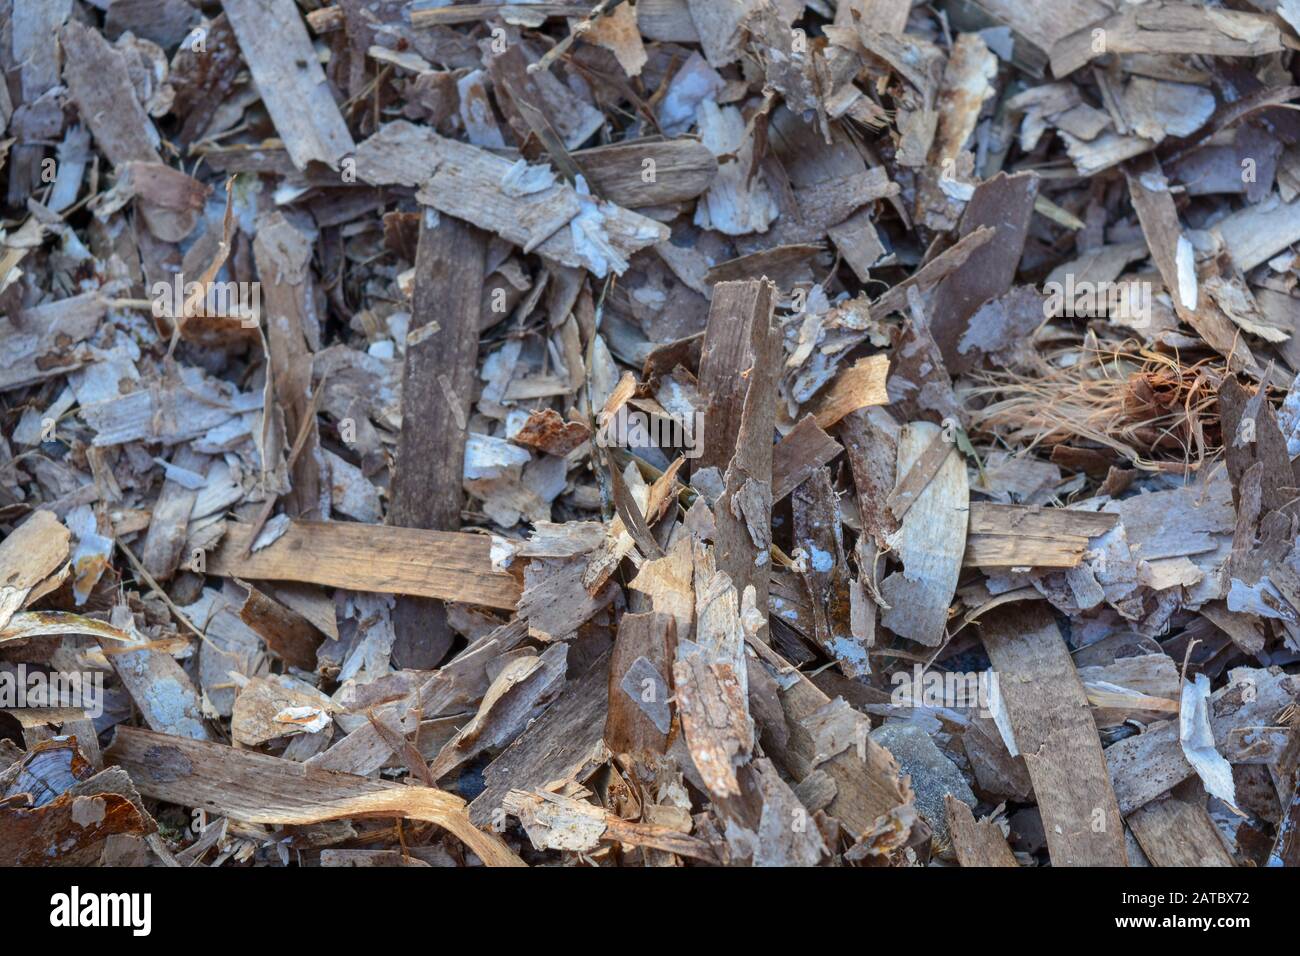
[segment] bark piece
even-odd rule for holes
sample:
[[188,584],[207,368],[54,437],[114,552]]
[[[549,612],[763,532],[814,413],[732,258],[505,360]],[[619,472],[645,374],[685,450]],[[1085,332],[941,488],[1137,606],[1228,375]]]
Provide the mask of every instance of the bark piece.
[[608,710],[604,734],[605,744],[614,754],[664,753],[667,747],[672,720],[670,681],[677,640],[675,620],[667,614],[652,612],[643,614],[625,614],[621,620],[610,662],[608,689]]
[[468,820],[464,802],[451,794],[431,788],[388,783],[313,769],[289,760],[206,742],[188,740],[122,726],[104,756],[127,772],[143,796],[167,802],[202,809],[248,823],[303,825],[350,818],[385,817],[427,821],[443,827],[459,838],[488,865],[517,867],[523,863],[499,838],[476,828]]
[[586,268],[598,277],[626,271],[631,253],[669,238],[666,227],[611,203],[596,200],[559,181],[545,166],[527,169],[475,147],[444,138],[430,130],[400,120],[387,125],[358,147],[357,176],[374,184],[399,183],[418,186],[417,199],[443,213],[463,219],[522,247],[527,252],[535,251],[566,266]]
[[487,536],[339,522],[294,521],[275,543],[246,555],[250,534],[246,526],[232,525],[218,550],[208,557],[208,573],[251,580],[290,581],[459,601],[513,610],[521,590],[511,574],[494,570],[490,555],[491,543]]
[[1065,644],[1049,612],[1040,606],[1019,604],[998,609],[984,618],[979,632],[998,678],[999,694],[1020,753],[1025,756],[1054,866],[1127,866],[1122,820],[1085,694]]
[[129,162],[161,163],[158,133],[135,95],[125,58],[94,29],[79,22],[71,21],[60,31],[60,42],[64,49],[64,80],[83,120],[90,128],[96,143],[115,167]]
[[222,5],[258,91],[294,164],[301,170],[314,160],[337,170],[342,159],[355,151],[355,144],[339,110],[296,5],[289,0],[222,0]]
[[[901,636],[929,646],[937,646],[943,641],[948,613],[960,571],[968,521],[969,491],[966,470],[954,444],[948,458],[911,507],[889,544],[900,556],[904,568],[881,581],[881,592],[888,606],[880,621]],[[917,422],[903,427],[898,444],[898,471],[905,475],[941,430],[929,422]]]
[[[477,367],[480,312],[484,280],[487,237],[470,225],[428,212],[421,216],[416,259],[416,281],[402,379],[402,424],[392,482],[389,523],[400,526],[450,531],[460,528],[466,433]],[[453,636],[447,624],[445,608],[433,601],[403,596],[394,608],[395,652],[405,666],[429,668],[435,666],[449,649]]]
[[772,481],[772,497],[774,506],[817,470],[835,458],[843,449],[839,443],[819,427],[813,417],[809,415],[800,420],[773,448]]
[[944,798],[949,830],[956,855],[962,867],[1014,867],[1019,865],[1006,842],[1006,838],[995,823],[986,819],[977,822],[969,806],[948,794]]

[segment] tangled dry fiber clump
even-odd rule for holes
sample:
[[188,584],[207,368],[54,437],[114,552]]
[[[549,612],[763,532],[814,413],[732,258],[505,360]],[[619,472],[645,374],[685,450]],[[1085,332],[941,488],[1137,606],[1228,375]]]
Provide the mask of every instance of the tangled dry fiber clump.
[[974,426],[1017,448],[1053,446],[1080,438],[1110,448],[1144,471],[1197,471],[1218,458],[1221,448],[1216,392],[1227,370],[1220,360],[1206,358],[1186,365],[1177,354],[1156,351],[1130,339],[1120,342],[1091,339],[1081,344],[1073,343],[1033,355],[1029,365],[978,372],[974,377],[979,383],[966,394],[985,404],[972,414]]

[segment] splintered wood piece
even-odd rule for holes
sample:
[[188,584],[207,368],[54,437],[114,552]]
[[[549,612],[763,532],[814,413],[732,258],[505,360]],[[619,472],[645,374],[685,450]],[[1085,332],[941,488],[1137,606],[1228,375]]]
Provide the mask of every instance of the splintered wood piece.
[[630,583],[629,603],[634,612],[654,611],[669,614],[674,619],[678,640],[691,637],[694,617],[693,564],[691,541],[688,535],[678,535],[663,558],[644,562],[637,575]]
[[565,559],[536,559],[530,562],[524,572],[524,587],[517,605],[519,616],[526,621],[529,635],[543,641],[559,641],[571,639],[582,625],[613,601],[618,592],[616,584],[608,580],[592,582],[587,581],[588,568],[586,560],[580,557]]
[[[901,636],[929,646],[938,646],[944,639],[947,616],[960,573],[968,523],[969,489],[965,463],[953,444],[952,451],[926,487],[916,497],[897,532],[888,540],[903,563],[903,570],[894,572],[881,582],[881,592],[888,606],[883,613],[880,622]],[[899,436],[897,472],[905,477],[936,437],[941,438],[941,428],[929,422],[915,422],[904,427]]]
[[572,183],[583,173],[568,151],[581,145],[602,125],[603,117],[591,104],[573,92],[547,70],[529,71],[536,59],[522,42],[514,42],[500,53],[489,58],[485,66],[501,112],[518,137],[536,136],[553,163]]
[[[914,812],[912,791],[901,778],[898,765],[890,752],[869,736],[870,728],[865,716],[851,710],[841,697],[834,701],[799,671],[791,670],[787,676],[794,682],[780,692],[781,705],[791,730],[787,750],[773,754],[796,779],[802,779],[818,769],[829,776],[835,786],[835,795],[825,809],[858,839],[883,827],[894,831],[894,838],[901,846],[910,832]],[[818,750],[826,741],[814,732],[837,707],[859,727],[843,739],[831,734],[832,747],[827,750]]]
[[269,650],[288,664],[306,671],[314,671],[317,661],[317,649],[325,637],[308,619],[284,604],[250,585],[246,585],[248,594],[239,612],[240,619],[264,639]]
[[291,0],[222,0],[222,5],[261,98],[295,166],[303,170],[312,160],[337,169],[341,160],[356,148],[335,100],[296,4]]
[[[32,637],[67,635],[82,635],[103,638],[129,645],[134,639],[129,633],[97,619],[70,612],[44,610],[40,611],[22,611],[15,613],[4,627],[0,628],[0,644]],[[118,646],[119,651],[125,648]]]
[[[175,573],[182,560],[191,512],[198,495],[198,489],[188,487],[179,481],[168,478],[165,482],[153,509],[149,527],[140,555],[141,562],[156,581],[166,581]],[[206,470],[208,457],[200,454],[187,445],[178,450],[172,460],[172,465],[201,475]]]
[[[110,300],[101,290],[18,310],[10,322],[0,329],[0,346],[6,359],[0,370],[0,390],[7,391],[36,383],[68,373],[93,360],[94,356],[88,345],[82,345],[100,327]],[[0,267],[5,263],[0,252]]]
[[[365,775],[375,772],[382,767],[394,751],[388,734],[379,730],[379,726],[396,729],[402,734],[415,732],[419,713],[442,714],[473,708],[486,692],[490,684],[487,668],[501,655],[515,648],[528,635],[523,620],[517,619],[492,630],[478,639],[426,681],[394,700],[368,712],[377,717],[336,742],[327,750],[308,759],[305,763],[322,769]],[[458,732],[460,720],[442,740],[442,745]]]
[[1204,295],[1191,304],[1184,302],[1176,256],[1179,241],[1184,238],[1172,193],[1157,160],[1146,156],[1124,171],[1132,201],[1147,244],[1162,281],[1172,300],[1178,317],[1194,329],[1208,345],[1226,358],[1232,371],[1249,371],[1258,379],[1262,374],[1255,358],[1235,327]]
[[1223,843],[1218,829],[1205,807],[1205,794],[1198,782],[1182,795],[1172,793],[1151,802],[1129,814],[1125,821],[1153,866],[1230,867],[1237,865]]
[[958,861],[962,867],[1015,867],[1019,865],[1008,845],[1005,837],[995,822],[986,819],[977,822],[969,806],[949,794],[943,797],[949,832]]
[[968,258],[939,284],[934,296],[932,333],[950,373],[954,375],[972,366],[978,355],[960,352],[959,344],[969,325],[970,318],[986,302],[1007,292],[1014,280],[1025,244],[1039,188],[1039,179],[1036,173],[1020,173],[1010,176],[1001,173],[977,187],[961,218],[958,233],[965,240],[985,228],[992,228],[993,239],[971,252]]
[[614,754],[665,753],[672,722],[670,681],[677,640],[675,620],[668,613],[626,613],[621,619],[610,661],[608,688],[608,711],[604,734],[605,744]]
[[812,415],[806,415],[773,447],[772,478],[772,500],[774,505],[791,493],[793,489],[817,470],[832,461],[843,449],[839,443],[819,427]]
[[[631,254],[668,238],[667,227],[612,203],[581,196],[546,167],[519,165],[474,146],[441,137],[433,131],[401,120],[387,124],[357,148],[357,176],[375,185],[397,183],[418,186],[417,199],[443,213],[460,218],[522,247],[570,267],[582,267],[599,277],[626,271]],[[504,190],[503,183],[517,180],[519,185]]]
[[1066,645],[1048,609],[1040,605],[1019,603],[998,608],[981,619],[980,634],[997,678],[998,694],[1020,753],[1024,756],[1039,808],[1053,866],[1127,866],[1122,818],[1085,693]]
[[723,282],[714,288],[699,364],[699,390],[706,400],[704,443],[702,453],[692,464],[696,471],[712,467],[724,470],[735,454],[745,401],[751,387],[750,376],[756,372],[759,356],[765,357],[776,290],[771,284],[755,280],[747,282]]
[[[271,388],[284,417],[285,433],[298,449],[292,468],[292,488],[285,496],[287,512],[293,516],[319,519],[323,465],[312,393],[312,354],[309,330],[318,324],[314,314],[311,269],[312,243],[286,218],[277,213],[262,221],[253,244],[254,257],[261,276]],[[268,469],[278,463],[267,462]]]
[[499,750],[515,739],[525,728],[529,720],[543,710],[564,685],[567,664],[568,644],[558,643],[550,645],[542,654],[522,653],[506,660],[486,691],[476,713],[440,751],[428,768],[432,780],[440,779],[484,750]]
[[136,97],[126,58],[93,27],[74,20],[65,25],[58,36],[64,49],[64,80],[83,120],[89,126],[97,144],[115,167],[130,162],[161,163],[159,135]]
[[717,174],[718,161],[706,146],[694,139],[679,139],[655,142],[634,139],[574,152],[573,157],[587,176],[594,192],[612,202],[629,209],[668,205],[695,199],[706,191]]
[[889,400],[885,385],[889,370],[889,359],[882,354],[862,359],[840,373],[819,401],[815,415],[817,425],[824,429],[832,427],[848,414],[869,406],[888,404]]
[[999,232],[990,225],[981,225],[962,236],[958,241],[927,261],[913,274],[888,290],[870,305],[872,314],[884,316],[894,312],[906,312],[908,308],[908,292],[911,288],[924,295],[936,288],[947,278],[959,270],[979,251],[986,248]]
[[717,799],[740,796],[740,785],[736,776],[736,764],[746,759],[753,742],[752,727],[749,723],[743,688],[731,663],[710,661],[700,654],[693,654],[674,663],[673,674],[676,701],[686,742],[695,766],[709,792]]
[[864,410],[848,414],[840,424],[840,432],[852,473],[863,533],[869,537],[878,551],[886,548],[888,538],[899,530],[899,521],[885,504],[895,485],[897,453],[898,426],[885,410],[873,414]]
[[686,749],[706,789],[719,801],[740,796],[741,788],[737,770],[750,758],[755,742],[754,726],[748,710],[748,670],[744,651],[746,633],[756,634],[766,616],[759,608],[751,608],[747,619],[742,617],[741,598],[726,572],[716,568],[714,550],[697,540],[693,542],[696,626],[692,641],[679,641],[673,669],[674,697],[680,718]]
[[32,591],[62,567],[69,559],[72,535],[51,511],[40,510],[35,512],[0,543],[0,629],[6,627],[15,613],[24,605]]
[[1242,481],[1246,472],[1257,463],[1261,465],[1260,484],[1260,506],[1265,513],[1286,508],[1293,499],[1296,484],[1286,440],[1278,426],[1276,412],[1267,399],[1262,388],[1252,395],[1232,377],[1225,377],[1218,390],[1220,415],[1225,436],[1233,436],[1226,441],[1225,454],[1227,472],[1234,486],[1234,499],[1240,510]]
[[721,471],[725,489],[715,508],[717,568],[728,575],[739,596],[751,585],[755,590],[756,607],[766,609],[770,561],[773,452],[779,337],[773,325],[776,290],[774,284],[766,280],[718,284],[714,291],[700,364],[700,387],[708,402],[704,423],[704,452],[695,463],[696,471],[713,466]]
[[[420,219],[412,310],[402,375],[402,427],[399,434],[388,519],[391,525],[448,531],[460,528],[466,437],[476,375],[487,236],[469,224],[424,209]],[[435,601],[405,596],[394,607],[395,655],[405,667],[432,668],[444,657],[454,637],[446,621],[446,609]]]
[[480,827],[500,818],[507,793],[514,789],[534,790],[555,781],[573,780],[581,783],[609,758],[609,751],[602,739],[607,715],[609,656],[604,654],[583,675],[570,681],[558,699],[483,771],[487,788],[469,805],[470,820]]
[[886,500],[886,505],[897,520],[902,521],[911,506],[951,455],[956,452],[955,443],[948,438],[941,429],[932,438],[921,454],[911,465]]
[[488,866],[520,866],[525,865],[499,838],[470,824],[464,801],[448,792],[423,786],[407,786],[311,768],[294,761],[213,743],[190,740],[128,727],[119,727],[111,746],[104,752],[107,760],[125,769],[143,796],[186,807],[198,808],[247,823],[273,825],[308,825],[332,820],[394,817],[431,822],[447,830],[471,848]]
[[115,672],[140,711],[146,723],[156,732],[174,737],[210,741],[214,737],[204,719],[204,710],[199,693],[181,665],[167,652],[149,647],[106,655]]
[[[1112,16],[1091,23],[1073,33],[1059,38],[1050,48],[1052,71],[1058,79],[1067,76],[1102,54],[1171,54],[1236,57],[1255,57],[1284,50],[1283,37],[1278,21],[1264,14],[1206,7],[1184,2],[1156,2],[1142,5],[1140,9],[1124,5]],[[1102,45],[1096,41],[1098,29],[1106,40]]]
[[970,506],[970,519],[963,562],[963,567],[1002,568],[1072,568],[1080,564],[1091,539],[1106,533],[1119,522],[1119,516],[1107,512],[1096,513],[1057,508],[972,502]]
[[207,558],[207,573],[250,580],[290,581],[386,593],[415,595],[514,610],[522,589],[513,575],[493,569],[490,537],[483,535],[336,522],[293,521],[275,543],[246,555],[251,531],[247,525],[232,524],[220,547]]
[[816,471],[793,492],[792,509],[794,522],[793,539],[796,548],[802,549],[807,568],[803,575],[811,602],[814,629],[813,638],[823,651],[836,660],[845,676],[854,678],[871,673],[867,645],[854,633],[850,623],[850,584],[837,498],[827,468]]
[[[1210,698],[1209,719],[1217,750],[1231,763],[1242,762],[1266,763],[1276,759],[1289,742],[1292,731],[1275,723],[1275,718],[1300,700],[1300,678],[1263,669],[1236,668],[1229,683],[1215,691]],[[1152,726],[1145,732],[1107,747],[1105,756],[1121,811],[1127,815],[1194,776],[1196,772],[1186,758],[1180,741],[1178,720],[1171,720]]]

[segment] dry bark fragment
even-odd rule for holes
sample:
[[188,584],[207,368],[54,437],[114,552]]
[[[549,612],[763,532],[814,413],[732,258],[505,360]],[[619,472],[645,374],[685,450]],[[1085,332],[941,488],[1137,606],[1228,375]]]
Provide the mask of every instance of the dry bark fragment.
[[[904,568],[881,581],[881,592],[888,606],[880,621],[901,636],[929,646],[938,646],[944,638],[949,605],[955,592],[964,550],[968,517],[969,489],[964,464],[954,445],[949,445],[950,454],[928,485],[918,495],[888,544],[898,553]],[[927,422],[917,422],[903,427],[898,444],[898,471],[905,476],[936,436],[942,441],[941,428]]]
[[976,821],[969,806],[949,794],[944,799],[953,847],[959,862],[964,867],[1014,867],[1019,865],[1007,844],[1005,837],[995,823],[987,819]]
[[998,688],[1019,751],[1024,754],[1042,818],[1053,866],[1127,865],[1122,819],[1085,695],[1063,639],[1049,613],[1039,606],[1019,604],[996,610],[984,618],[979,632],[998,676]]
[[81,115],[90,127],[96,143],[115,167],[129,162],[160,163],[158,133],[136,97],[124,57],[91,27],[72,20],[60,31],[60,42],[65,49],[64,78]]
[[189,807],[201,808],[248,823],[301,825],[348,818],[393,817],[437,823],[459,838],[489,866],[520,866],[523,862],[496,837],[470,824],[463,800],[443,791],[425,787],[409,787],[312,769],[282,758],[130,728],[120,728],[105,756],[126,771],[144,796]]
[[491,542],[487,536],[335,522],[296,521],[273,544],[245,555],[250,536],[247,527],[232,525],[220,548],[208,557],[208,573],[251,580],[292,581],[460,601],[513,610],[521,590],[511,574],[494,570],[490,556]]
[[[478,356],[479,318],[484,279],[487,238],[474,227],[427,210],[421,215],[415,265],[417,274],[402,377],[402,424],[393,476],[389,524],[450,532],[460,528],[466,433]],[[399,600],[394,610],[395,652],[403,666],[428,668],[436,665],[445,655],[453,639],[441,603],[407,596]]]
[[355,145],[332,94],[297,7],[289,0],[223,0],[222,5],[259,93],[294,164],[301,169],[313,160],[337,169],[342,159],[355,150]]

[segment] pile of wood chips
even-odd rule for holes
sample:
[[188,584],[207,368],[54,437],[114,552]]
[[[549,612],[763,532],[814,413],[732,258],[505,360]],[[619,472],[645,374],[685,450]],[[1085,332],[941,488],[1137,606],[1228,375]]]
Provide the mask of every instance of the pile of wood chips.
[[1248,866],[1300,864],[1300,255],[1300,3],[1295,0],[666,0],[488,3],[391,0],[0,0],[0,863],[29,865]]

